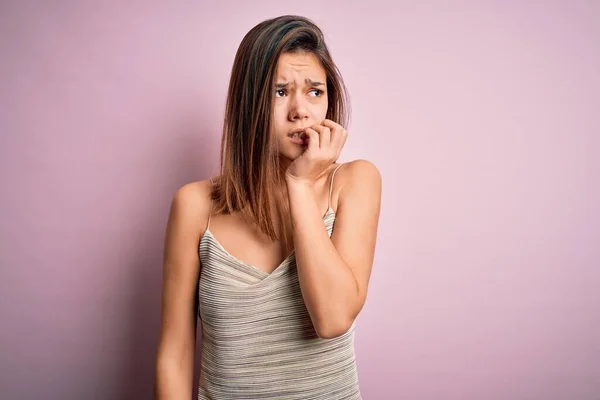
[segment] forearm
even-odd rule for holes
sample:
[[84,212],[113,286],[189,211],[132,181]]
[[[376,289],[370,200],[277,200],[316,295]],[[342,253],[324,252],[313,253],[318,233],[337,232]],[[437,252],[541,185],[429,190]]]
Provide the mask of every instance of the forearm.
[[316,331],[322,337],[335,337],[345,332],[350,326],[352,319],[351,314],[355,304],[358,300],[358,288],[356,280],[351,270],[340,256],[328,235],[317,202],[313,185],[297,182],[288,182],[288,190],[293,229],[298,276],[304,301]]

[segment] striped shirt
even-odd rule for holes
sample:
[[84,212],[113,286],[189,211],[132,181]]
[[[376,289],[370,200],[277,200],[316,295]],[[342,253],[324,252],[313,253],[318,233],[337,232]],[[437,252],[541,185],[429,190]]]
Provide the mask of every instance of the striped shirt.
[[[317,336],[302,297],[296,266],[294,250],[273,272],[267,273],[238,259],[225,250],[207,227],[199,242],[199,255],[202,267],[199,280],[199,313],[202,329],[202,355],[198,393],[198,400],[241,399],[286,399],[361,400],[355,358],[354,343],[355,321],[346,333],[331,339],[324,339]],[[331,196],[334,175],[339,166],[331,173],[328,210],[322,218],[330,238],[334,227],[335,213],[331,206]]]

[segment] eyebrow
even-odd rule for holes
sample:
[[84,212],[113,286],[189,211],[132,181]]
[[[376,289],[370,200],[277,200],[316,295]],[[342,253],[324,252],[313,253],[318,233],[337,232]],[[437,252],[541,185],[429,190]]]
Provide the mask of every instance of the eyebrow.
[[[306,84],[310,86],[316,87],[317,86],[325,86],[325,84],[323,82],[315,81],[310,80],[312,79],[306,78],[305,81]],[[276,88],[278,89],[287,88],[289,84],[289,82],[283,82],[281,83],[276,83]]]

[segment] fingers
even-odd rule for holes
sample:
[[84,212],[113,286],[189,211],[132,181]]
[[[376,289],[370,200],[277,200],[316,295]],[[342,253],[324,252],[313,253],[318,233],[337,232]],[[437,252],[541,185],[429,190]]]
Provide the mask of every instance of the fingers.
[[305,133],[308,137],[308,142],[307,151],[312,151],[314,152],[319,150],[319,133],[315,130],[311,128],[305,128]]
[[308,142],[308,150],[313,149],[313,151],[320,150],[326,150],[331,153],[330,156],[337,158],[341,152],[341,150],[345,143],[347,136],[347,131],[340,125],[329,119],[325,119],[321,124],[316,124],[304,130],[309,139]]
[[330,129],[331,133],[330,146],[334,148],[336,152],[340,152],[346,141],[348,133],[346,129],[339,124],[329,119],[324,119],[322,124]]
[[317,124],[310,127],[319,133],[319,147],[322,149],[328,148],[330,146],[331,136],[331,132],[329,128],[325,126],[318,124]]

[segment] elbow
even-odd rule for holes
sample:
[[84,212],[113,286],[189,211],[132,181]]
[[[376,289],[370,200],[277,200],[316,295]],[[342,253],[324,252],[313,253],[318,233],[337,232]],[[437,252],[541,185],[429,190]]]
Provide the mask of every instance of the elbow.
[[313,323],[317,336],[323,339],[333,339],[344,335],[349,332],[354,322],[357,315],[348,310],[336,312],[321,310],[321,313],[317,314],[317,318],[313,318]]
[[338,323],[320,324],[317,326],[315,326],[315,331],[319,338],[324,339],[334,339],[341,336],[345,334],[350,330],[353,322],[347,322],[342,323]]

